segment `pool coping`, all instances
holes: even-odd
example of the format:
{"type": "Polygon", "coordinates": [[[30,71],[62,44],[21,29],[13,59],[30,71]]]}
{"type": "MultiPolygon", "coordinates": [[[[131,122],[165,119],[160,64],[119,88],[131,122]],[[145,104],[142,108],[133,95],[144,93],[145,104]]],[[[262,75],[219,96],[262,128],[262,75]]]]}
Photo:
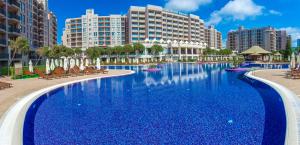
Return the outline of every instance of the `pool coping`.
{"type": "Polygon", "coordinates": [[[283,101],[284,106],[286,115],[286,120],[287,122],[285,140],[285,145],[299,144],[300,134],[300,127],[299,129],[300,121],[300,100],[295,93],[283,86],[274,82],[255,76],[254,77],[255,72],[261,71],[263,70],[257,70],[255,71],[251,71],[246,73],[245,76],[264,83],[268,85],[278,92],[281,97],[283,101]]]}
{"type": "Polygon", "coordinates": [[[135,73],[134,71],[128,70],[128,73],[106,76],[100,76],[72,81],[59,84],[44,88],[37,91],[33,92],[28,95],[25,96],[20,100],[13,105],[5,112],[0,120],[0,145],[22,145],[23,143],[23,129],[25,117],[28,109],[34,101],[43,95],[49,92],[58,88],[63,87],[68,85],[85,81],[93,80],[98,79],[115,77],[124,76],[130,75],[135,73]]]}

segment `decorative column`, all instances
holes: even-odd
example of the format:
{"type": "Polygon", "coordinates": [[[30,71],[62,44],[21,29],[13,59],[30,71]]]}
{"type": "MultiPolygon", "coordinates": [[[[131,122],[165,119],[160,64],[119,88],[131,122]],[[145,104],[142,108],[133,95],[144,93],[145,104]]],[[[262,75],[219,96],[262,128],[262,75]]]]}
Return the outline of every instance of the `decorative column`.
{"type": "Polygon", "coordinates": [[[186,46],[185,51],[185,60],[189,60],[187,59],[188,55],[188,51],[187,50],[188,48],[186,46]]]}
{"type": "Polygon", "coordinates": [[[179,53],[178,51],[179,59],[180,60],[182,60],[181,53],[181,47],[178,48],[179,53]]]}

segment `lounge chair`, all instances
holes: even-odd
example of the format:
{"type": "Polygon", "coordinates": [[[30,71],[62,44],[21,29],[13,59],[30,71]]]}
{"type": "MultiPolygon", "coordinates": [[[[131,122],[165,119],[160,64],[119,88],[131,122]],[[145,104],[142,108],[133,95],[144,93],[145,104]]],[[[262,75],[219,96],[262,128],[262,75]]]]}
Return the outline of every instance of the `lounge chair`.
{"type": "Polygon", "coordinates": [[[12,84],[11,83],[1,82],[0,83],[0,90],[7,89],[7,88],[11,88],[12,86],[12,84]]]}
{"type": "Polygon", "coordinates": [[[43,73],[43,72],[38,69],[34,69],[34,73],[39,75],[40,78],[50,80],[54,78],[52,75],[48,75],[43,73]]]}
{"type": "Polygon", "coordinates": [[[296,79],[300,79],[300,70],[293,70],[290,72],[291,78],[296,79]]]}
{"type": "Polygon", "coordinates": [[[96,73],[96,71],[91,67],[86,67],[84,70],[84,74],[89,75],[96,73]]]}
{"type": "Polygon", "coordinates": [[[65,78],[69,76],[67,72],[61,67],[56,67],[53,71],[53,73],[54,77],[59,78],[65,77],[63,78],[65,78]]]}
{"type": "Polygon", "coordinates": [[[102,69],[96,71],[99,73],[107,74],[108,72],[109,71],[103,68],[100,68],[102,69]]]}
{"type": "Polygon", "coordinates": [[[29,76],[34,76],[35,74],[27,70],[24,70],[23,74],[29,76]]]}

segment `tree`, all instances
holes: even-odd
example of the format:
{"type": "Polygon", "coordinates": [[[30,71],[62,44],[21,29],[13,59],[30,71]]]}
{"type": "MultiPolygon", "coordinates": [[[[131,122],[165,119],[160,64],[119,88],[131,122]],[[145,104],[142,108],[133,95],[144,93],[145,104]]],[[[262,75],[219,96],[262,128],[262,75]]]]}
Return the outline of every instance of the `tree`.
{"type": "Polygon", "coordinates": [[[122,46],[115,46],[113,49],[115,54],[117,55],[118,61],[120,60],[120,56],[124,51],[122,46]]]}
{"type": "Polygon", "coordinates": [[[123,51],[125,52],[127,61],[129,60],[128,56],[129,58],[129,53],[135,52],[134,51],[134,50],[132,46],[133,45],[127,44],[123,46],[123,51]]]}
{"type": "Polygon", "coordinates": [[[217,53],[220,55],[231,55],[232,54],[232,50],[230,49],[222,49],[217,53]]]}
{"type": "Polygon", "coordinates": [[[97,47],[90,47],[92,48],[89,48],[86,50],[86,54],[89,58],[93,60],[94,59],[98,57],[99,57],[100,54],[98,53],[100,52],[97,47]]]}
{"type": "Polygon", "coordinates": [[[28,54],[28,53],[30,50],[30,48],[28,40],[24,37],[19,37],[15,40],[11,40],[9,43],[9,46],[13,52],[13,54],[11,59],[12,61],[10,62],[9,63],[9,67],[11,64],[13,60],[14,60],[17,53],[21,53],[22,57],[24,54],[28,54]]]}
{"type": "Polygon", "coordinates": [[[145,46],[143,44],[139,43],[134,43],[133,46],[133,48],[137,55],[145,51],[145,46]]]}
{"type": "Polygon", "coordinates": [[[217,54],[217,51],[209,48],[206,48],[203,52],[204,55],[210,55],[217,54]]]}
{"type": "Polygon", "coordinates": [[[75,47],[74,52],[77,58],[78,57],[82,54],[82,49],[80,48],[76,48],[75,47]]]}
{"type": "Polygon", "coordinates": [[[50,49],[49,47],[45,46],[43,47],[41,47],[36,50],[37,55],[38,53],[39,58],[35,65],[37,65],[43,56],[44,57],[48,57],[48,56],[50,49]]]}
{"type": "Polygon", "coordinates": [[[163,48],[161,45],[154,44],[154,45],[150,47],[150,49],[152,56],[157,55],[161,52],[163,52],[164,49],[163,48]]]}

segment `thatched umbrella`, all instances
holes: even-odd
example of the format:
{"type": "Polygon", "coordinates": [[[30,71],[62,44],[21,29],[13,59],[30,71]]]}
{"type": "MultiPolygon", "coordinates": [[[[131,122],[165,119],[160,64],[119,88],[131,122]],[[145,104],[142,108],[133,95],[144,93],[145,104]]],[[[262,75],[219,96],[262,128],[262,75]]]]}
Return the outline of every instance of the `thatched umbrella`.
{"type": "Polygon", "coordinates": [[[271,52],[267,51],[262,48],[258,46],[255,46],[251,47],[252,48],[246,50],[241,53],[242,55],[249,56],[262,56],[264,59],[264,56],[271,54],[271,52]]]}

